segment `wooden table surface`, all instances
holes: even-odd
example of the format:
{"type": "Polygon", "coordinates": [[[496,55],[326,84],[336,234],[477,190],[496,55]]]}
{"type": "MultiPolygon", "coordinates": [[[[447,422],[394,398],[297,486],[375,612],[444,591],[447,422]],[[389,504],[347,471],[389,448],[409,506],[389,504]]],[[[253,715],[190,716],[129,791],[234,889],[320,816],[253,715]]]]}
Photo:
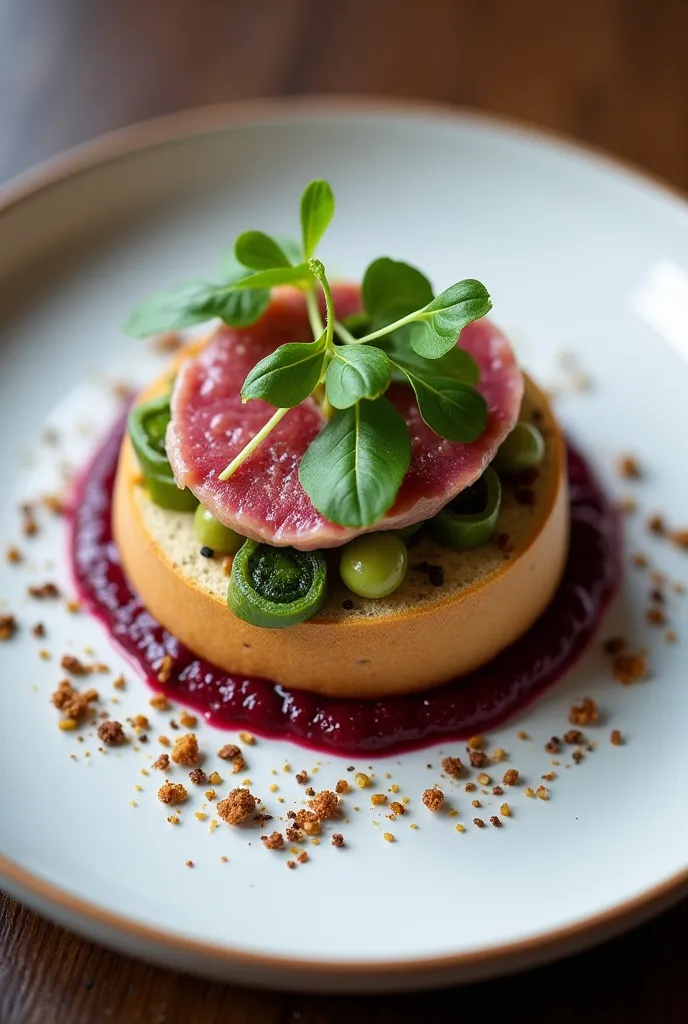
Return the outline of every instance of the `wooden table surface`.
{"type": "MultiPolygon", "coordinates": [[[[449,101],[531,121],[595,144],[688,190],[688,0],[579,0],[574,4],[545,0],[253,0],[0,0],[0,181],[76,143],[122,125],[183,108],[246,97],[307,93],[369,93],[449,101]]],[[[463,1016],[557,1024],[576,1022],[686,1022],[688,999],[684,958],[688,905],[683,903],[649,925],[589,953],[503,982],[416,996],[336,999],[251,992],[178,976],[110,953],[45,922],[0,894],[0,1024],[161,1024],[369,1022],[439,1021],[450,1009],[463,1016]]],[[[530,865],[516,866],[522,883],[537,886],[530,865]]]]}

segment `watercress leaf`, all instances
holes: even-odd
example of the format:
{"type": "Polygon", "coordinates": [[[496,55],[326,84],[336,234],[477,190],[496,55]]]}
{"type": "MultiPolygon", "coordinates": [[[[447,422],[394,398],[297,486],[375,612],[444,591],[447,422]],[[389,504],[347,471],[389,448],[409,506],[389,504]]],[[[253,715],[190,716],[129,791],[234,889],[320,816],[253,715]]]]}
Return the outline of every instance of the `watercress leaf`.
{"type": "Polygon", "coordinates": [[[328,369],[326,379],[326,389],[327,399],[334,408],[345,409],[351,406],[360,399],[374,400],[385,391],[390,381],[390,364],[386,353],[374,346],[335,346],[333,357],[328,369]]]}
{"type": "Polygon", "coordinates": [[[124,332],[135,338],[144,338],[163,331],[180,329],[212,318],[217,314],[208,310],[217,291],[218,286],[204,279],[185,282],[153,295],[139,303],[133,310],[124,326],[124,332]]]}
{"type": "Polygon", "coordinates": [[[308,343],[289,343],[281,346],[254,366],[245,379],[241,391],[243,401],[259,398],[278,408],[291,408],[301,403],[312,393],[320,380],[326,351],[325,332],[316,341],[308,343]]]}
{"type": "MultiPolygon", "coordinates": [[[[410,348],[394,345],[392,349],[386,348],[387,352],[395,361],[424,374],[448,378],[471,385],[478,384],[480,372],[477,362],[466,350],[456,346],[439,359],[429,360],[419,355],[410,348]]],[[[397,370],[395,374],[401,372],[397,370]]]]}
{"type": "Polygon", "coordinates": [[[300,262],[301,258],[301,248],[299,243],[293,237],[278,235],[275,239],[291,264],[296,264],[300,262]]]}
{"type": "Polygon", "coordinates": [[[299,480],[318,511],[330,521],[343,526],[356,528],[370,526],[378,522],[393,504],[410,463],[411,447],[408,429],[402,416],[386,397],[382,396],[373,401],[362,401],[345,410],[337,410],[330,421],[309,446],[300,463],[299,480]]]}
{"type": "Polygon", "coordinates": [[[234,250],[236,259],[245,266],[253,270],[260,271],[278,267],[287,267],[292,264],[277,241],[261,231],[251,230],[240,234],[236,240],[234,250]]]}
{"type": "Polygon", "coordinates": [[[284,284],[299,284],[313,279],[306,263],[294,266],[275,267],[259,271],[228,286],[235,290],[241,290],[255,288],[270,288],[284,284]]]}
{"type": "Polygon", "coordinates": [[[208,302],[204,319],[217,317],[232,326],[239,327],[247,326],[257,321],[265,311],[270,301],[270,291],[265,288],[247,288],[239,290],[234,290],[227,285],[217,286],[215,292],[208,302]]]}
{"type": "Polygon", "coordinates": [[[487,405],[482,395],[471,386],[447,377],[427,375],[421,371],[402,367],[415,393],[421,415],[425,423],[438,435],[451,441],[467,443],[477,440],[485,430],[487,423],[487,405]]]}
{"type": "Polygon", "coordinates": [[[307,260],[312,257],[318,243],[328,227],[334,213],[334,197],[330,186],[325,180],[314,180],[307,185],[302,195],[300,208],[304,258],[307,260]]]}
{"type": "Polygon", "coordinates": [[[436,359],[444,355],[456,345],[460,332],[467,324],[484,316],[492,307],[488,292],[480,282],[473,280],[464,280],[453,285],[435,298],[419,312],[411,330],[411,346],[417,354],[430,359],[436,359]]]}
{"type": "Polygon", "coordinates": [[[366,270],[362,285],[362,296],[364,308],[373,322],[373,329],[376,330],[426,306],[432,302],[433,296],[432,286],[426,277],[416,268],[406,263],[393,260],[387,257],[382,257],[372,262],[366,270]]]}

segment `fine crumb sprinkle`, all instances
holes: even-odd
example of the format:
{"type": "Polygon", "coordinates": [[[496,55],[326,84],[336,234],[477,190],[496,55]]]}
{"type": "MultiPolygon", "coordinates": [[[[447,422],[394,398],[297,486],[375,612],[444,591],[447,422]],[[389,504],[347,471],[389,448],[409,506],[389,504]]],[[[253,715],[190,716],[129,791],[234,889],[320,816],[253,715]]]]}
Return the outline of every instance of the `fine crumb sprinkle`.
{"type": "Polygon", "coordinates": [[[465,831],[465,827],[463,824],[459,823],[455,826],[456,831],[460,833],[466,832],[465,831]]]}
{"type": "Polygon", "coordinates": [[[165,770],[169,767],[170,761],[169,755],[167,753],[163,753],[153,762],[152,767],[155,769],[161,770],[165,770]]]}
{"type": "Polygon", "coordinates": [[[18,626],[16,618],[10,614],[0,615],[0,641],[6,641],[11,639],[15,636],[18,626]]]}
{"type": "Polygon", "coordinates": [[[482,818],[478,818],[477,817],[473,819],[473,823],[479,828],[483,828],[485,827],[485,823],[482,818]]]}
{"type": "Polygon", "coordinates": [[[174,815],[170,816],[168,816],[167,821],[171,824],[175,825],[179,824],[180,820],[178,816],[174,815]]]}
{"type": "Polygon", "coordinates": [[[475,783],[469,782],[467,782],[464,787],[465,792],[470,792],[475,791],[476,787],[475,783]]]}
{"type": "Polygon", "coordinates": [[[217,803],[218,814],[230,825],[239,825],[255,812],[257,804],[256,798],[252,795],[248,789],[238,788],[231,791],[226,798],[217,803]]]}
{"type": "Polygon", "coordinates": [[[671,532],[670,537],[671,542],[684,551],[688,551],[688,529],[679,529],[671,532]]]}
{"type": "Polygon", "coordinates": [[[177,805],[184,802],[187,798],[188,794],[186,788],[181,783],[173,783],[166,781],[159,789],[157,795],[159,800],[163,803],[170,805],[177,805]]]}
{"type": "Polygon", "coordinates": [[[513,786],[519,784],[519,771],[515,769],[511,768],[506,770],[503,777],[503,785],[508,786],[513,786]]]}
{"type": "Polygon", "coordinates": [[[20,564],[23,560],[23,555],[20,549],[14,545],[6,549],[6,559],[9,564],[20,564]]]}
{"type": "Polygon", "coordinates": [[[647,528],[653,535],[662,536],[666,533],[666,526],[664,520],[661,515],[656,513],[651,515],[647,522],[647,528]]]}
{"type": "Polygon", "coordinates": [[[201,821],[205,821],[208,817],[207,813],[203,812],[195,812],[194,817],[199,820],[201,821]]]}
{"type": "Polygon", "coordinates": [[[503,788],[500,786],[495,786],[492,790],[493,795],[497,796],[503,794],[503,788]]]}
{"type": "Polygon", "coordinates": [[[126,741],[126,737],[122,726],[120,722],[113,720],[106,720],[100,724],[97,730],[98,738],[107,745],[120,745],[126,741]]]}
{"type": "Polygon", "coordinates": [[[556,736],[552,736],[549,741],[545,745],[545,751],[551,754],[556,754],[560,752],[561,748],[561,743],[560,739],[556,736]]]}
{"type": "Polygon", "coordinates": [[[44,624],[38,621],[32,628],[32,635],[36,638],[44,638],[46,635],[46,630],[44,624]]]}
{"type": "Polygon", "coordinates": [[[470,763],[472,767],[479,768],[483,767],[489,763],[488,755],[484,751],[478,750],[470,750],[469,755],[470,763]]]}
{"type": "Polygon", "coordinates": [[[310,836],[318,835],[320,831],[320,820],[317,814],[312,811],[302,809],[297,812],[294,819],[296,826],[310,836]]]}
{"type": "Polygon", "coordinates": [[[507,752],[502,748],[496,748],[492,754],[492,759],[493,763],[499,763],[507,758],[507,752]]]}
{"type": "Polygon", "coordinates": [[[475,808],[479,808],[481,805],[481,801],[478,799],[474,799],[472,802],[472,806],[475,808]]]}
{"type": "Polygon", "coordinates": [[[615,680],[624,685],[631,685],[647,678],[648,670],[647,658],[643,655],[639,653],[621,653],[614,658],[612,665],[612,674],[615,680]]]}
{"type": "Polygon", "coordinates": [[[214,801],[217,795],[215,789],[209,789],[204,792],[204,795],[207,800],[214,801]]]}
{"type": "Polygon", "coordinates": [[[640,552],[635,552],[631,557],[631,562],[634,567],[639,569],[643,569],[647,568],[648,564],[648,558],[644,553],[640,552]]]}
{"type": "Polygon", "coordinates": [[[441,766],[445,773],[452,778],[457,778],[461,775],[463,768],[462,761],[457,757],[446,757],[441,761],[441,766]]]}
{"type": "Polygon", "coordinates": [[[193,868],[195,866],[193,861],[192,860],[188,860],[185,862],[185,866],[189,868],[193,868]]]}
{"type": "Polygon", "coordinates": [[[627,648],[627,642],[624,637],[616,636],[608,638],[603,644],[603,648],[606,653],[612,656],[619,654],[627,648]]]}
{"type": "Polygon", "coordinates": [[[170,680],[174,664],[174,660],[170,654],[165,654],[162,659],[158,670],[157,677],[158,681],[164,684],[170,680]]]}
{"type": "Polygon", "coordinates": [[[510,817],[511,813],[510,807],[508,803],[505,802],[500,805],[500,814],[505,817],[510,817]]]}
{"type": "Polygon", "coordinates": [[[169,709],[170,705],[167,696],[163,694],[156,694],[150,699],[149,704],[150,706],[159,711],[165,711],[169,709]]]}
{"type": "Polygon", "coordinates": [[[250,733],[243,731],[239,733],[239,738],[244,744],[249,745],[254,745],[256,742],[255,737],[250,733]]]}
{"type": "Polygon", "coordinates": [[[369,776],[363,773],[357,773],[355,776],[354,781],[357,787],[362,788],[366,788],[370,784],[370,780],[369,776]]]}
{"type": "Polygon", "coordinates": [[[217,756],[222,759],[231,761],[241,756],[241,750],[236,744],[226,744],[217,751],[217,756]]]}
{"type": "Polygon", "coordinates": [[[267,849],[274,850],[281,849],[284,845],[284,836],[278,831],[274,831],[269,835],[265,835],[261,836],[261,842],[267,849]]]}
{"type": "Polygon", "coordinates": [[[215,770],[209,774],[208,780],[210,784],[214,786],[218,785],[222,783],[222,779],[220,775],[215,770]]]}
{"type": "Polygon", "coordinates": [[[304,849],[297,857],[298,863],[302,864],[306,863],[309,859],[308,853],[304,849]]]}
{"type": "Polygon", "coordinates": [[[341,794],[346,793],[349,789],[349,785],[347,780],[342,779],[337,781],[335,788],[336,793],[341,794]]]}
{"type": "Polygon", "coordinates": [[[541,785],[536,788],[536,795],[539,799],[544,800],[549,800],[549,791],[545,786],[541,785]]]}
{"type": "Polygon", "coordinates": [[[487,773],[481,772],[477,777],[477,782],[482,786],[488,786],[491,782],[491,777],[487,773]]]}
{"type": "Polygon", "coordinates": [[[390,842],[390,843],[395,841],[395,837],[392,833],[386,832],[384,833],[383,834],[383,839],[388,842],[390,842]]]}
{"type": "Polygon", "coordinates": [[[611,732],[610,736],[610,740],[611,744],[617,746],[622,745],[623,741],[622,735],[620,730],[616,729],[611,732]]]}
{"type": "Polygon", "coordinates": [[[524,795],[529,798],[534,798],[535,796],[535,791],[530,787],[526,787],[524,791],[524,795]]]}
{"type": "Polygon", "coordinates": [[[502,823],[499,817],[494,815],[489,818],[491,824],[495,827],[499,828],[502,827],[502,823]]]}
{"type": "Polygon", "coordinates": [[[295,869],[297,867],[296,862],[292,860],[287,860],[286,863],[287,868],[291,869],[295,869]]]}
{"type": "Polygon", "coordinates": [[[467,742],[467,747],[472,750],[480,750],[485,744],[484,736],[476,735],[469,738],[467,742]]]}
{"type": "Polygon", "coordinates": [[[183,709],[179,715],[179,722],[182,727],[192,729],[197,725],[197,716],[194,715],[183,709]]]}
{"type": "Polygon", "coordinates": [[[85,676],[91,674],[93,670],[92,666],[84,664],[81,660],[74,656],[66,653],[61,659],[60,665],[63,670],[75,676],[85,676]]]}
{"type": "Polygon", "coordinates": [[[664,639],[667,644],[673,644],[677,642],[677,636],[676,632],[672,629],[668,629],[665,633],[664,639]]]}
{"type": "Polygon", "coordinates": [[[567,731],[564,735],[565,742],[570,745],[580,745],[584,743],[585,739],[584,734],[579,730],[573,729],[567,731]]]}
{"type": "Polygon", "coordinates": [[[332,836],[332,845],[338,848],[344,847],[345,843],[343,834],[339,833],[334,833],[332,836]]]}
{"type": "Polygon", "coordinates": [[[599,711],[596,703],[591,697],[585,697],[579,704],[575,704],[570,708],[568,719],[572,725],[580,726],[584,726],[596,723],[599,719],[599,711]]]}
{"type": "Polygon", "coordinates": [[[295,775],[295,779],[297,783],[303,785],[307,782],[309,777],[306,771],[302,770],[295,775]]]}
{"type": "Polygon", "coordinates": [[[657,626],[661,626],[666,624],[666,616],[661,608],[655,606],[647,609],[646,616],[647,621],[650,625],[657,626]]]}
{"type": "Polygon", "coordinates": [[[436,789],[428,789],[423,792],[422,799],[424,806],[433,812],[437,812],[441,811],[444,805],[444,794],[441,790],[434,788],[436,789]]]}
{"type": "Polygon", "coordinates": [[[171,758],[177,764],[187,766],[193,766],[198,762],[199,756],[199,748],[197,738],[194,733],[189,733],[179,737],[175,740],[171,758]]]}
{"type": "Polygon", "coordinates": [[[57,586],[54,583],[48,582],[38,586],[28,586],[28,594],[33,598],[41,600],[46,599],[56,599],[60,597],[60,592],[57,586]]]}
{"type": "Polygon", "coordinates": [[[387,796],[381,793],[370,795],[371,803],[375,806],[384,804],[387,800],[387,796]]]}
{"type": "Polygon", "coordinates": [[[389,806],[392,812],[397,815],[404,815],[405,811],[404,805],[397,801],[392,801],[389,806]]]}
{"type": "Polygon", "coordinates": [[[527,741],[531,738],[527,732],[521,730],[517,732],[517,738],[522,741],[527,741]]]}
{"type": "Polygon", "coordinates": [[[203,785],[207,784],[208,780],[206,773],[199,767],[193,769],[189,773],[189,779],[194,784],[203,785]]]}
{"type": "Polygon", "coordinates": [[[124,675],[120,674],[114,679],[112,684],[114,688],[120,691],[125,689],[126,684],[124,675]]]}
{"type": "Polygon", "coordinates": [[[298,828],[294,826],[291,826],[286,829],[286,835],[287,839],[291,842],[298,843],[303,840],[303,835],[302,831],[298,828]]]}
{"type": "Polygon", "coordinates": [[[631,455],[621,455],[617,462],[617,470],[618,474],[622,479],[633,480],[639,480],[642,476],[642,471],[639,463],[636,458],[631,455]]]}

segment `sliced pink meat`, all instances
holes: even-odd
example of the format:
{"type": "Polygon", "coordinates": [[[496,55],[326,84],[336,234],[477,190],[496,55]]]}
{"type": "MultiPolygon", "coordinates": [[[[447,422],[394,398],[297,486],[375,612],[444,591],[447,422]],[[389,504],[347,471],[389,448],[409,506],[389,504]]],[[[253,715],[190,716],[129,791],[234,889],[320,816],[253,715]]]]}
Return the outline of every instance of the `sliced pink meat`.
{"type": "MultiPolygon", "coordinates": [[[[303,295],[290,289],[277,291],[261,321],[244,330],[222,326],[199,355],[183,364],[172,395],[172,417],[167,436],[167,452],[179,486],[188,486],[217,519],[243,535],[277,546],[291,545],[304,550],[337,546],[362,533],[400,528],[433,516],[450,500],[479,477],[517,421],[524,383],[507,340],[490,321],[482,320],[463,328],[460,345],[473,355],[480,369],[479,389],[486,400],[489,412],[487,429],[478,441],[465,445],[442,439],[422,422],[411,390],[395,384],[386,392],[405,418],[413,440],[411,465],[392,510],[376,525],[361,529],[344,528],[329,522],[316,510],[301,486],[297,475],[301,457],[326,420],[316,402],[310,399],[288,412],[276,428],[227,483],[217,477],[275,412],[273,407],[257,399],[242,405],[240,388],[249,370],[263,357],[285,342],[312,340],[303,295]]],[[[338,316],[342,318],[360,310],[360,293],[356,286],[336,286],[334,295],[338,316]]]]}

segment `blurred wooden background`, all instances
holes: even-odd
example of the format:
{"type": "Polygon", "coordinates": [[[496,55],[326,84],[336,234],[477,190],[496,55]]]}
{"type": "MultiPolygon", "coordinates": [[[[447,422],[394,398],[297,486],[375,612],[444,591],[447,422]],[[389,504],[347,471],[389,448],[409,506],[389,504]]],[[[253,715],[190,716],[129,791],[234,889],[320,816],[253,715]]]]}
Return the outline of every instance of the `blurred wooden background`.
{"type": "MultiPolygon", "coordinates": [[[[0,0],[0,181],[65,148],[119,126],[183,108],[247,97],[308,93],[378,94],[448,101],[527,120],[599,146],[688,190],[688,0],[361,0],[32,0],[0,0]]],[[[259,994],[188,979],[108,953],[47,924],[0,894],[0,1024],[216,1024],[307,1024],[441,1020],[446,1014],[551,1024],[629,1024],[685,1024],[688,1018],[684,955],[688,908],[685,903],[640,930],[577,958],[515,978],[444,993],[373,999],[337,999],[259,994]]],[[[536,886],[535,865],[517,865],[520,884],[536,886]]]]}

